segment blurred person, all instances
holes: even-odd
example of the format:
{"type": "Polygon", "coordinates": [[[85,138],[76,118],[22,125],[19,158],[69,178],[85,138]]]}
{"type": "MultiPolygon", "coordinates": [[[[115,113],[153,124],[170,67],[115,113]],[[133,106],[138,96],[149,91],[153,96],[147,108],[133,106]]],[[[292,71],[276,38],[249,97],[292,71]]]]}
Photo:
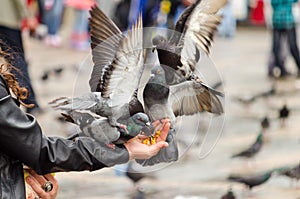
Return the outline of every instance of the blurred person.
{"type": "Polygon", "coordinates": [[[220,9],[219,14],[223,16],[221,23],[218,27],[218,35],[221,36],[228,38],[233,38],[236,32],[236,20],[233,12],[232,1],[233,0],[228,0],[226,4],[223,8],[220,9]]]}
{"type": "MultiPolygon", "coordinates": [[[[149,146],[142,143],[143,140],[139,137],[134,137],[122,145],[112,148],[103,143],[97,142],[93,139],[89,137],[80,137],[70,140],[59,137],[48,137],[42,134],[42,130],[34,116],[23,112],[19,106],[20,105],[27,107],[31,105],[24,103],[28,93],[27,89],[20,86],[11,70],[14,70],[14,66],[10,62],[10,57],[13,52],[6,50],[10,48],[5,41],[0,38],[0,55],[1,59],[0,72],[0,145],[0,160],[1,164],[0,171],[1,178],[0,181],[0,198],[12,198],[25,199],[24,170],[23,165],[26,165],[40,175],[56,172],[73,171],[81,171],[86,170],[93,171],[119,164],[125,163],[132,159],[147,159],[157,154],[161,148],[167,147],[168,143],[165,142],[170,126],[170,121],[166,119],[161,121],[157,121],[153,126],[159,126],[162,121],[161,135],[158,139],[156,144],[149,146]]],[[[44,190],[52,192],[54,184],[48,179],[43,185],[44,190]]]]}
{"type": "Polygon", "coordinates": [[[71,7],[75,9],[75,19],[73,27],[73,30],[71,34],[71,46],[73,49],[80,50],[89,50],[90,48],[90,41],[89,39],[90,37],[88,29],[88,25],[89,11],[91,7],[95,5],[95,1],[93,0],[66,0],[65,5],[71,7]]]}
{"type": "Polygon", "coordinates": [[[160,1],[162,0],[122,0],[116,5],[114,13],[113,20],[120,29],[121,31],[125,31],[128,27],[130,27],[133,22],[137,19],[140,12],[142,13],[143,19],[143,26],[146,27],[155,26],[157,23],[157,17],[160,7],[160,1]]]}
{"type": "Polygon", "coordinates": [[[53,47],[60,47],[62,43],[62,42],[61,38],[58,33],[61,26],[63,14],[64,6],[64,0],[39,0],[41,5],[42,11],[42,23],[44,23],[47,27],[47,35],[45,39],[46,46],[47,45],[53,47]]]}
{"type": "Polygon", "coordinates": [[[34,108],[27,108],[27,112],[31,113],[40,111],[39,105],[36,99],[34,90],[33,88],[28,70],[28,64],[26,61],[25,53],[23,45],[22,31],[21,29],[22,21],[26,19],[26,25],[29,30],[34,30],[38,23],[36,18],[31,9],[27,9],[26,2],[22,0],[2,0],[0,8],[0,33],[9,45],[14,53],[13,52],[10,61],[15,65],[18,70],[12,71],[19,82],[21,86],[23,86],[27,88],[29,92],[29,96],[24,102],[30,104],[34,104],[34,108]]]}
{"type": "Polygon", "coordinates": [[[250,0],[250,11],[249,16],[250,14],[250,20],[252,24],[257,25],[265,25],[264,10],[264,0],[250,0]]]}
{"type": "MultiPolygon", "coordinates": [[[[272,43],[272,50],[274,61],[274,65],[279,68],[280,72],[280,77],[285,77],[291,74],[286,70],[284,60],[285,60],[282,55],[282,40],[287,42],[289,47],[290,52],[293,57],[296,64],[298,68],[297,76],[300,77],[300,60],[299,51],[297,43],[296,25],[292,9],[294,3],[298,2],[298,0],[271,0],[271,5],[273,9],[272,20],[272,25],[273,29],[272,34],[273,34],[272,43]]],[[[273,76],[273,72],[272,74],[270,70],[268,75],[273,76]]]]}

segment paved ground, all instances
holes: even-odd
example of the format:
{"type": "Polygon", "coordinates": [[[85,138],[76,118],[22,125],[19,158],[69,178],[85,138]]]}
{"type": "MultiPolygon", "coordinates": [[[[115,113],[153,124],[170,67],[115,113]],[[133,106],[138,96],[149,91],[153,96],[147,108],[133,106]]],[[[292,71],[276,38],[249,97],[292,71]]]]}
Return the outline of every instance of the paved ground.
{"type": "MultiPolygon", "coordinates": [[[[164,199],[193,196],[215,199],[219,198],[231,186],[238,198],[273,199],[287,198],[292,199],[300,198],[299,188],[290,185],[290,179],[274,175],[266,184],[256,188],[250,193],[244,190],[243,186],[226,181],[226,177],[231,173],[249,174],[262,172],[280,166],[297,164],[299,160],[300,147],[299,136],[300,107],[299,96],[300,82],[294,78],[277,81],[272,81],[266,77],[266,65],[270,47],[270,34],[268,30],[253,28],[240,28],[234,39],[215,38],[211,61],[206,62],[209,67],[203,67],[202,74],[211,85],[217,82],[219,73],[224,84],[226,111],[225,116],[216,117],[206,114],[195,117],[184,118],[180,137],[192,143],[189,150],[181,146],[181,158],[178,162],[156,170],[151,175],[157,177],[153,179],[145,179],[140,182],[146,190],[147,198],[157,198],[164,199]],[[285,101],[292,110],[291,116],[285,128],[280,128],[278,120],[272,120],[271,129],[267,137],[267,141],[262,150],[253,160],[229,159],[232,154],[243,149],[251,144],[260,130],[260,119],[266,115],[273,118],[277,116],[277,110],[285,101]],[[274,82],[279,90],[279,94],[268,98],[261,98],[248,105],[239,102],[234,99],[238,96],[244,98],[268,90],[274,82]],[[195,136],[194,132],[199,119],[201,120],[199,133],[195,136]],[[213,68],[214,64],[216,71],[207,68],[213,68]],[[206,141],[204,135],[208,135],[206,141]],[[218,141],[214,147],[216,139],[218,141]]],[[[26,40],[27,55],[30,63],[30,72],[39,101],[45,112],[37,116],[42,128],[47,135],[67,136],[73,128],[56,120],[59,114],[49,108],[48,102],[58,97],[76,95],[88,91],[88,80],[90,72],[88,57],[89,52],[76,52],[69,48],[67,38],[69,31],[68,27],[64,27],[63,31],[66,44],[61,48],[57,49],[46,48],[41,42],[34,40],[26,40]],[[44,71],[54,69],[61,66],[65,69],[60,76],[50,75],[48,80],[43,82],[40,78],[44,71]]],[[[121,199],[130,198],[132,194],[133,184],[125,177],[116,176],[114,169],[108,168],[96,172],[68,173],[60,173],[56,174],[61,186],[58,198],[83,199],[103,198],[111,199],[115,198],[121,199]]],[[[292,60],[288,60],[288,67],[292,72],[296,68],[292,60]]]]}

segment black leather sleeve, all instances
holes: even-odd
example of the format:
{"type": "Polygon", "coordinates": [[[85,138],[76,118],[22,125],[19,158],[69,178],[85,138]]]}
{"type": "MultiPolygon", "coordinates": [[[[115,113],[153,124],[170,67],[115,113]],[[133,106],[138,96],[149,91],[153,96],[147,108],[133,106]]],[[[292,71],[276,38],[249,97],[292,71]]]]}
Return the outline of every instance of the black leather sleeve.
{"type": "Polygon", "coordinates": [[[129,159],[129,154],[126,148],[121,148],[117,147],[113,149],[95,141],[91,138],[85,137],[72,140],[56,137],[47,137],[42,134],[40,126],[34,117],[23,112],[16,104],[10,94],[9,94],[5,83],[1,76],[0,81],[0,150],[13,159],[19,160],[36,171],[38,174],[45,174],[50,172],[65,171],[77,171],[88,170],[93,171],[104,167],[127,162],[129,159]]]}

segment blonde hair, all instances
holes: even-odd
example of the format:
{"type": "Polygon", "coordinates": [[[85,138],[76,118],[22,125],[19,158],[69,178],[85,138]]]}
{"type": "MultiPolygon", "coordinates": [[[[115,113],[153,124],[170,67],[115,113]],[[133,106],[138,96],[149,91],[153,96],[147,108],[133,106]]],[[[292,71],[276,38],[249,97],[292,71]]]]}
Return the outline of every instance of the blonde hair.
{"type": "Polygon", "coordinates": [[[26,107],[27,108],[31,108],[35,105],[33,104],[28,104],[24,103],[24,100],[27,99],[28,95],[28,91],[25,87],[21,87],[18,82],[15,76],[11,71],[14,70],[18,72],[21,72],[11,64],[14,58],[13,59],[13,54],[8,51],[9,50],[4,50],[1,46],[4,45],[5,47],[5,49],[11,49],[1,40],[0,39],[0,57],[2,58],[0,66],[0,74],[3,76],[7,83],[9,88],[11,91],[16,97],[20,103],[22,105],[26,107]]]}

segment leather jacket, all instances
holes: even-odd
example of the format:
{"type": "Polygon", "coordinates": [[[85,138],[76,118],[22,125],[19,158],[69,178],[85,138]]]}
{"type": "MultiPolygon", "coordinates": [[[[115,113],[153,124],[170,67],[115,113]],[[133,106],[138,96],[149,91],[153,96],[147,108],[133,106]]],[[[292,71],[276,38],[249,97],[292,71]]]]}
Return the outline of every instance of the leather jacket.
{"type": "Polygon", "coordinates": [[[26,114],[19,108],[10,94],[4,78],[0,74],[0,199],[25,199],[25,194],[23,168],[23,164],[33,169],[39,174],[46,174],[51,172],[70,171],[97,170],[107,166],[111,166],[124,163],[129,160],[129,154],[125,147],[118,147],[112,149],[88,137],[79,137],[73,140],[56,137],[47,137],[43,135],[40,127],[37,121],[32,115],[26,114]]]}

